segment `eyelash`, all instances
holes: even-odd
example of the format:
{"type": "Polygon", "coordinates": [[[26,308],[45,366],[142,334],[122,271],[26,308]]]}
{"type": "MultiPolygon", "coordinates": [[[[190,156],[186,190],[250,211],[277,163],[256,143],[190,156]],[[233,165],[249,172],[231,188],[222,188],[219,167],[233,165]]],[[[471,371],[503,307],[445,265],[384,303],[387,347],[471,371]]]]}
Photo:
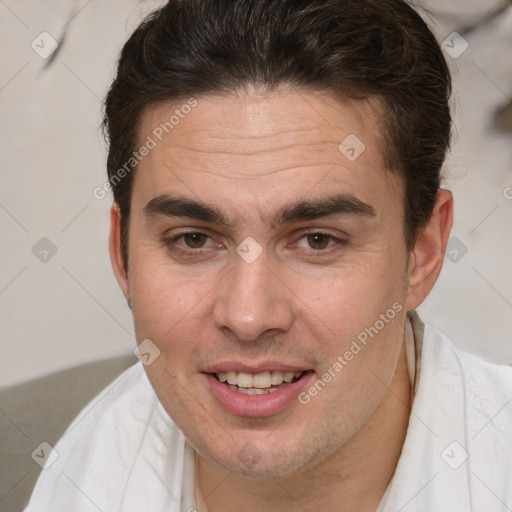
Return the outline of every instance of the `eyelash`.
{"type": "MultiPolygon", "coordinates": [[[[201,247],[196,249],[192,248],[184,249],[177,245],[178,240],[188,235],[194,234],[203,235],[211,239],[211,237],[206,233],[198,231],[187,231],[171,237],[164,237],[162,241],[165,247],[169,250],[176,253],[189,256],[198,256],[207,251],[201,247]]],[[[317,256],[321,256],[329,254],[347,244],[349,240],[336,237],[328,232],[320,231],[305,232],[295,243],[295,244],[302,239],[312,235],[322,235],[328,237],[330,241],[336,242],[335,245],[325,249],[310,249],[309,253],[317,256]]]]}

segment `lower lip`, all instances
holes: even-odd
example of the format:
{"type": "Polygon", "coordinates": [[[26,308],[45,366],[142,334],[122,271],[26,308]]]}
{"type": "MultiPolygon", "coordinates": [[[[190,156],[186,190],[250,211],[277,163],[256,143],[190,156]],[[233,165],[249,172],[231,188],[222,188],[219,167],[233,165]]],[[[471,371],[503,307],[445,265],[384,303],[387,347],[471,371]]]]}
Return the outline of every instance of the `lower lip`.
{"type": "Polygon", "coordinates": [[[214,375],[206,373],[203,374],[212,393],[217,400],[227,412],[233,415],[256,418],[257,417],[267,417],[280,413],[290,406],[297,398],[300,393],[308,384],[314,376],[314,372],[308,371],[297,381],[282,388],[276,391],[260,395],[247,395],[234,391],[218,380],[214,375]]]}

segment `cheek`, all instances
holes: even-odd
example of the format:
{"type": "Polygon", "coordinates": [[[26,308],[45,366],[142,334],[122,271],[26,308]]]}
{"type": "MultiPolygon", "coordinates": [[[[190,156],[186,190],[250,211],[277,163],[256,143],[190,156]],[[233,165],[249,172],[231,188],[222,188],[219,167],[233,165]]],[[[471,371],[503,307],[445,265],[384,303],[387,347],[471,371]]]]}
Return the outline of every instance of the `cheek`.
{"type": "Polygon", "coordinates": [[[133,300],[132,305],[136,337],[138,341],[148,338],[158,345],[163,354],[176,359],[180,353],[184,356],[193,349],[195,339],[199,340],[200,331],[204,326],[204,319],[199,319],[204,313],[204,305],[208,299],[208,291],[211,287],[208,280],[197,277],[185,276],[167,264],[162,265],[160,260],[147,254],[142,257],[134,258],[130,278],[130,290],[133,300]]]}
{"type": "MultiPolygon", "coordinates": [[[[340,340],[351,340],[366,328],[371,326],[396,303],[403,304],[405,293],[405,274],[401,262],[397,263],[387,252],[362,255],[359,261],[333,270],[325,270],[322,274],[313,278],[302,275],[289,275],[288,279],[297,298],[296,304],[301,308],[301,316],[311,325],[318,325],[318,332],[324,332],[326,337],[335,340],[336,348],[340,350],[340,340]]],[[[389,316],[394,316],[393,309],[389,316]]]]}

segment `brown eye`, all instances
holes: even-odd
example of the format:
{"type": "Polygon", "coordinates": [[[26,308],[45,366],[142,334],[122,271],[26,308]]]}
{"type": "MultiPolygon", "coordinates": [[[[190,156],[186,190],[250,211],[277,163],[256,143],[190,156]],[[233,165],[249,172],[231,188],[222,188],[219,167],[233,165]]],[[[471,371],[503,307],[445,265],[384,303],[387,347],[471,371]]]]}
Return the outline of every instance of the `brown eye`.
{"type": "Polygon", "coordinates": [[[188,247],[193,248],[201,248],[205,244],[208,237],[207,235],[200,233],[186,233],[182,235],[185,242],[188,247]]]}
{"type": "Polygon", "coordinates": [[[324,249],[328,246],[329,242],[332,237],[330,235],[319,233],[313,233],[308,235],[307,236],[308,242],[311,248],[319,250],[324,249]]]}

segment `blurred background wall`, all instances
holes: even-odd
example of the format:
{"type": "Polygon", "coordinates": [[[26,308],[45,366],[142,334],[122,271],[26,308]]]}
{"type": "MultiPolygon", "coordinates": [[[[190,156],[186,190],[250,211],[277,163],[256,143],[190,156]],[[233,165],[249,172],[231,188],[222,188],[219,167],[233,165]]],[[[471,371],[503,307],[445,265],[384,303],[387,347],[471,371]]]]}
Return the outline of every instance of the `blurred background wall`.
{"type": "MultiPolygon", "coordinates": [[[[0,0],[0,331],[0,386],[15,383],[79,364],[131,352],[135,345],[131,316],[112,274],[107,250],[108,218],[111,196],[96,200],[92,191],[105,182],[105,146],[99,129],[102,99],[113,76],[115,62],[122,45],[142,17],[162,2],[131,0],[104,1],[96,0],[56,1],[0,0]]],[[[492,361],[512,363],[512,10],[509,1],[483,0],[476,1],[430,0],[421,3],[446,53],[455,80],[454,113],[456,122],[453,148],[445,169],[445,184],[455,195],[455,221],[441,277],[432,293],[419,310],[423,319],[438,326],[459,346],[492,361]]]]}

